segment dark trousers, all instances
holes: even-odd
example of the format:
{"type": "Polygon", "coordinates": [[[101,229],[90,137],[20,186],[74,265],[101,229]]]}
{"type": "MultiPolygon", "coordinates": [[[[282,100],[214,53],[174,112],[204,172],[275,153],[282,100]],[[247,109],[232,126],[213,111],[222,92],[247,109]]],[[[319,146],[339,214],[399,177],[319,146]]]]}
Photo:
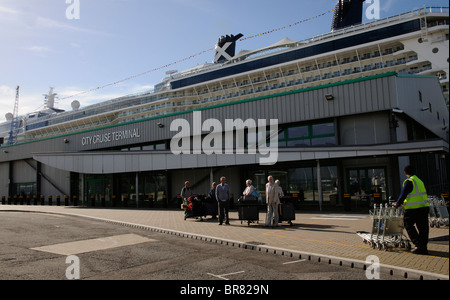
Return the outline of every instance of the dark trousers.
{"type": "Polygon", "coordinates": [[[423,249],[427,249],[428,240],[429,236],[429,221],[428,219],[430,207],[424,207],[422,208],[405,210],[404,219],[404,225],[409,237],[413,244],[418,248],[423,249]]]}
{"type": "Polygon", "coordinates": [[[219,211],[219,223],[222,224],[225,219],[226,224],[227,223],[229,223],[229,201],[218,201],[219,211]]]}

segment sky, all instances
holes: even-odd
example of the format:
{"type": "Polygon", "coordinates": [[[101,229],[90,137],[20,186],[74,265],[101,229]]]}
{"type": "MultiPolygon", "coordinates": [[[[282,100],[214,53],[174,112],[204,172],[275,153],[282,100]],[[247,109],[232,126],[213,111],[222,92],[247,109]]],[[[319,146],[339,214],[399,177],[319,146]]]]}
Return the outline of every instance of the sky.
{"type": "MultiPolygon", "coordinates": [[[[314,1],[298,0],[142,0],[0,0],[0,122],[5,121],[5,114],[14,110],[16,87],[20,86],[19,114],[23,115],[44,108],[44,96],[52,86],[57,94],[56,107],[70,111],[72,101],[78,100],[82,107],[131,94],[146,92],[165,77],[167,71],[188,69],[204,63],[211,63],[214,57],[213,48],[221,35],[244,33],[244,40],[237,43],[237,51],[258,49],[275,43],[287,37],[298,41],[330,32],[333,13],[337,0],[318,0],[314,1]],[[297,26],[287,26],[301,21],[297,26]],[[258,35],[270,30],[270,34],[258,35]],[[286,26],[285,29],[272,31],[286,26]]],[[[449,0],[380,0],[380,17],[385,18],[427,6],[449,7],[449,0]]],[[[365,18],[363,22],[372,21],[365,18]]]]}

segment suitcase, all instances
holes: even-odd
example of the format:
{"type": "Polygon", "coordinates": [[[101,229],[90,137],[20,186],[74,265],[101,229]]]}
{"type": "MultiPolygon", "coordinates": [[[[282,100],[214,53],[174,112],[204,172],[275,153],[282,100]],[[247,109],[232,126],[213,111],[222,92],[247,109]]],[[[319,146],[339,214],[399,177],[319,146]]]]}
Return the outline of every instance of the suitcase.
{"type": "Polygon", "coordinates": [[[218,214],[218,203],[215,201],[211,202],[206,202],[204,203],[205,209],[205,215],[217,216],[218,214]]]}
{"type": "Polygon", "coordinates": [[[296,219],[295,212],[294,204],[290,201],[284,201],[280,204],[279,209],[279,222],[287,221],[291,226],[293,225],[292,221],[296,219]]]}
{"type": "Polygon", "coordinates": [[[254,205],[243,204],[239,205],[238,210],[239,219],[242,225],[243,221],[247,221],[249,227],[251,223],[255,222],[259,222],[259,210],[257,205],[254,205]]]}
{"type": "Polygon", "coordinates": [[[195,197],[190,197],[188,200],[185,212],[184,219],[185,220],[188,218],[199,218],[200,216],[201,221],[203,221],[202,217],[206,216],[206,209],[204,204],[201,198],[195,197]]]}

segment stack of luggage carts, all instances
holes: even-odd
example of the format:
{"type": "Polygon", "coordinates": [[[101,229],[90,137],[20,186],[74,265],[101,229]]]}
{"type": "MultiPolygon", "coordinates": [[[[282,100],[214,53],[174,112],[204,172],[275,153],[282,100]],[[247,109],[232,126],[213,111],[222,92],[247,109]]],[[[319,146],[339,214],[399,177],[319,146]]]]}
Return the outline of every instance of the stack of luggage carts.
{"type": "Polygon", "coordinates": [[[386,206],[380,205],[380,207],[374,206],[374,210],[370,212],[373,222],[372,228],[371,232],[357,232],[358,235],[363,238],[363,242],[370,245],[372,249],[388,251],[390,247],[411,249],[411,244],[407,237],[403,234],[404,226],[403,220],[404,214],[404,208],[389,207],[387,203],[386,206]]]}
{"type": "Polygon", "coordinates": [[[249,227],[251,223],[259,223],[259,215],[258,198],[255,196],[252,195],[248,196],[242,196],[238,201],[238,212],[239,220],[241,221],[241,225],[245,220],[248,224],[249,227]]]}
{"type": "Polygon", "coordinates": [[[201,195],[195,195],[188,198],[187,203],[183,206],[185,210],[184,219],[185,220],[189,218],[196,218],[197,220],[199,217],[202,222],[204,217],[211,215],[213,218],[217,216],[218,210],[218,205],[216,201],[207,196],[201,195]]]}
{"type": "Polygon", "coordinates": [[[438,228],[441,226],[448,226],[449,224],[449,216],[447,206],[444,199],[436,196],[429,196],[428,199],[430,203],[430,208],[429,219],[430,227],[434,227],[438,228]]]}

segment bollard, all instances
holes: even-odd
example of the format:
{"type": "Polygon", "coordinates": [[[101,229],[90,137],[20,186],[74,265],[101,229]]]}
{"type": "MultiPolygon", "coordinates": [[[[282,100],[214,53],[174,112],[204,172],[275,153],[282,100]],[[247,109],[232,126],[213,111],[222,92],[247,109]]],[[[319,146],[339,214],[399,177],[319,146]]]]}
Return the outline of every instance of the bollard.
{"type": "Polygon", "coordinates": [[[168,206],[167,196],[164,194],[162,195],[163,207],[163,208],[167,208],[168,206]]]}
{"type": "Polygon", "coordinates": [[[377,205],[377,206],[381,205],[382,202],[381,193],[374,193],[373,196],[373,205],[370,206],[377,205]]]}
{"type": "Polygon", "coordinates": [[[56,198],[56,205],[59,206],[61,205],[61,199],[60,195],[57,195],[56,198]]]}
{"type": "Polygon", "coordinates": [[[22,205],[24,204],[24,198],[21,194],[21,196],[19,196],[19,204],[22,205]]]}
{"type": "Polygon", "coordinates": [[[31,204],[31,197],[28,195],[27,194],[26,201],[27,199],[26,203],[29,207],[31,204]]]}
{"type": "Polygon", "coordinates": [[[51,195],[49,196],[48,197],[48,205],[51,206],[53,205],[53,199],[51,195]]]}
{"type": "Polygon", "coordinates": [[[33,203],[36,207],[38,204],[37,195],[33,195],[33,203]]]}
{"type": "Polygon", "coordinates": [[[18,203],[18,199],[17,195],[14,195],[14,205],[17,205],[18,203]]]}
{"type": "Polygon", "coordinates": [[[11,196],[8,196],[8,202],[7,200],[8,205],[11,205],[12,204],[12,200],[11,196]]]}
{"type": "MultiPolygon", "coordinates": [[[[294,205],[295,210],[296,209],[300,209],[299,196],[299,194],[297,193],[292,193],[292,197],[294,205]]],[[[265,199],[261,199],[263,203],[264,202],[265,204],[265,199]]]]}
{"type": "Polygon", "coordinates": [[[176,203],[177,201],[176,205],[177,203],[177,208],[179,207],[183,207],[183,200],[180,194],[179,193],[176,197],[176,203]]]}
{"type": "Polygon", "coordinates": [[[41,206],[44,206],[45,204],[45,198],[42,194],[40,197],[40,202],[41,206]]]}
{"type": "Polygon", "coordinates": [[[6,205],[6,197],[4,196],[2,196],[2,205],[6,205]]]}
{"type": "Polygon", "coordinates": [[[78,197],[75,195],[73,195],[73,206],[77,207],[78,205],[78,197]]]}
{"type": "Polygon", "coordinates": [[[69,196],[65,195],[64,198],[64,204],[65,206],[69,206],[69,196]]]}
{"type": "Polygon", "coordinates": [[[154,198],[152,194],[150,194],[149,196],[148,194],[149,208],[153,208],[154,206],[154,198]]]}
{"type": "Polygon", "coordinates": [[[344,203],[344,209],[346,212],[351,211],[351,194],[347,193],[345,193],[344,196],[343,203],[344,201],[343,205],[344,203]]]}

